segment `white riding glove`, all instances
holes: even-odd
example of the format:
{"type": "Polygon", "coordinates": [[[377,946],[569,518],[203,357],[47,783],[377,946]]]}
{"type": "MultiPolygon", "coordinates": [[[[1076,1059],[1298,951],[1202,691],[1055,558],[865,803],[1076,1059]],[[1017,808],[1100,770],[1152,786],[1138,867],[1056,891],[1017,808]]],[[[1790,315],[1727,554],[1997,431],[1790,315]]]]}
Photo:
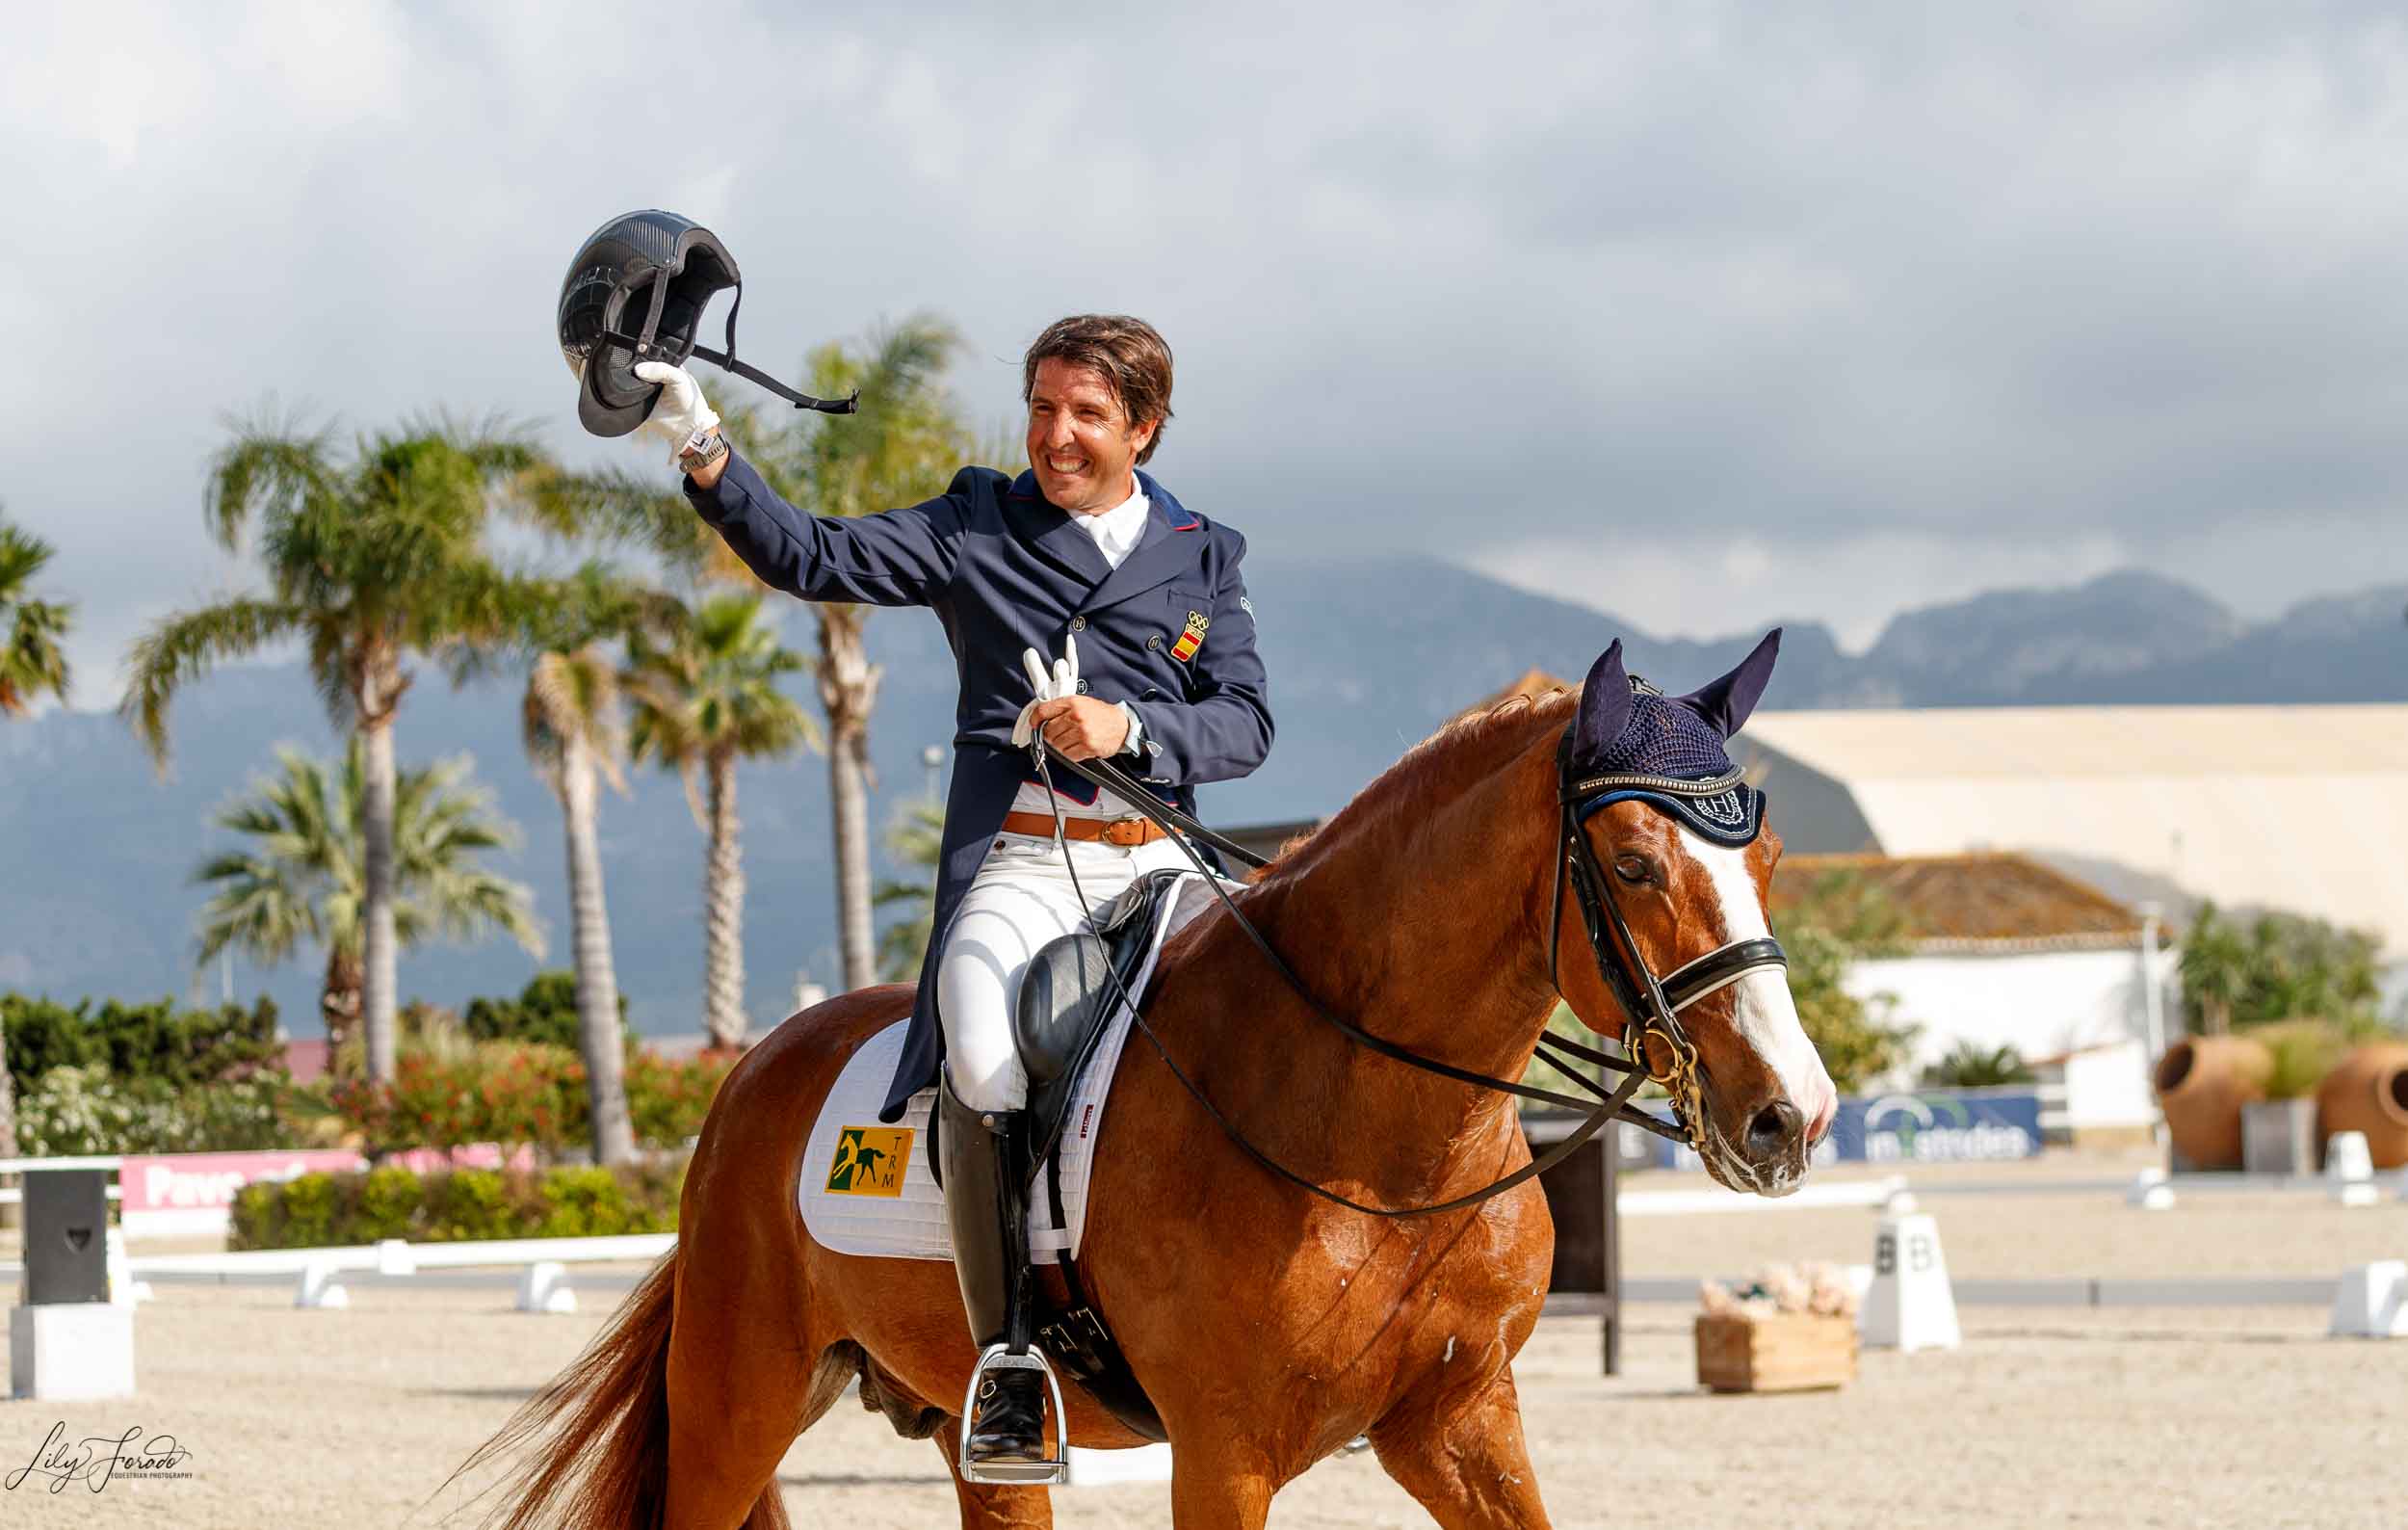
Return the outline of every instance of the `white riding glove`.
{"type": "Polygon", "coordinates": [[[672,449],[671,465],[681,465],[678,457],[695,435],[719,424],[721,418],[711,409],[695,380],[683,367],[649,360],[633,367],[634,375],[641,381],[660,384],[664,390],[641,429],[668,438],[672,449]]]}
{"type": "Polygon", "coordinates": [[[1024,648],[1024,668],[1035,692],[1034,697],[1020,712],[1014,725],[1012,739],[1014,746],[1026,748],[1038,733],[1032,717],[1038,703],[1077,695],[1079,678],[1075,638],[1065,634],[1065,655],[1054,664],[1050,673],[1040,653],[1034,647],[1024,648]]]}

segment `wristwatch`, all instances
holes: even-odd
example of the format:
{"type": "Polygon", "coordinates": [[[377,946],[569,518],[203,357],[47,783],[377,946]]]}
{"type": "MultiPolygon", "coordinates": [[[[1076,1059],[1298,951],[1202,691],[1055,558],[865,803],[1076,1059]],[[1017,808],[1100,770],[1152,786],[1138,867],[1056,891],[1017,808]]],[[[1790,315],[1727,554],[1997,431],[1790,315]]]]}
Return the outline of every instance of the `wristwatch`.
{"type": "Polygon", "coordinates": [[[716,462],[729,451],[728,445],[720,428],[715,424],[696,431],[677,453],[678,465],[690,476],[716,462]]]}

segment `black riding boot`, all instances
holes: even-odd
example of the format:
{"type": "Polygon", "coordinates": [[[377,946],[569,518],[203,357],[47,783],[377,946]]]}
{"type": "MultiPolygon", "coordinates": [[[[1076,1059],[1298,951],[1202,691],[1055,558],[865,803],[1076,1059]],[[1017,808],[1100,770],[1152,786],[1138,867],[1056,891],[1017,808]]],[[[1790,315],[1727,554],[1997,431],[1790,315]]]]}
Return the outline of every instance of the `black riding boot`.
{"type": "MultiPolygon", "coordinates": [[[[1008,1343],[1014,1354],[1027,1351],[1030,1335],[1025,1183],[1019,1168],[1022,1112],[980,1112],[962,1103],[941,1076],[938,1093],[944,1197],[955,1266],[973,1338],[982,1354],[995,1343],[1008,1343]]],[[[966,1463],[1043,1461],[1044,1381],[1034,1369],[988,1370],[982,1385],[964,1451],[966,1463]]]]}

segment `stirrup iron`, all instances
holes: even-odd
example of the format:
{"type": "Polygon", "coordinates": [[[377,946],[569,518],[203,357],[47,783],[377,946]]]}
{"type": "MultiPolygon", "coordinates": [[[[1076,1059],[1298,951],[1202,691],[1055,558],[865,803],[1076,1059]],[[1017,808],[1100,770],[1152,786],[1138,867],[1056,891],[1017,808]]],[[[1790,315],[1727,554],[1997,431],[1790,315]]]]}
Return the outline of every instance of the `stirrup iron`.
{"type": "MultiPolygon", "coordinates": [[[[1054,1486],[1067,1483],[1066,1411],[1056,1370],[1034,1345],[1016,1355],[1006,1341],[986,1346],[974,1368],[965,1392],[955,1454],[962,1479],[971,1484],[1054,1486]],[[1035,1371],[1044,1378],[1057,1436],[1052,1456],[1035,1461],[973,1463],[967,1455],[981,1386],[988,1372],[1005,1370],[1035,1371]]],[[[1042,1420],[1039,1435],[1041,1451],[1042,1420]]]]}

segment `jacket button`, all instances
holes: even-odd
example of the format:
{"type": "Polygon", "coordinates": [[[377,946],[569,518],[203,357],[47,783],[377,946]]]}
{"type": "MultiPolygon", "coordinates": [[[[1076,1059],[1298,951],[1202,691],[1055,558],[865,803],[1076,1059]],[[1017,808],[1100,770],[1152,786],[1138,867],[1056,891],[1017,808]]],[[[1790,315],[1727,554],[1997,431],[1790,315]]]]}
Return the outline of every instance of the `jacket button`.
{"type": "Polygon", "coordinates": [[[1089,689],[1089,685],[1088,681],[1083,678],[1077,682],[1077,689],[1078,693],[1083,695],[1087,693],[1089,689]]]}
{"type": "Polygon", "coordinates": [[[1074,616],[1069,624],[1069,629],[1074,632],[1085,631],[1087,624],[1084,616],[1074,616]]]}
{"type": "Polygon", "coordinates": [[[1165,645],[1161,634],[1157,633],[1150,636],[1147,642],[1148,650],[1161,650],[1165,645]]]}

